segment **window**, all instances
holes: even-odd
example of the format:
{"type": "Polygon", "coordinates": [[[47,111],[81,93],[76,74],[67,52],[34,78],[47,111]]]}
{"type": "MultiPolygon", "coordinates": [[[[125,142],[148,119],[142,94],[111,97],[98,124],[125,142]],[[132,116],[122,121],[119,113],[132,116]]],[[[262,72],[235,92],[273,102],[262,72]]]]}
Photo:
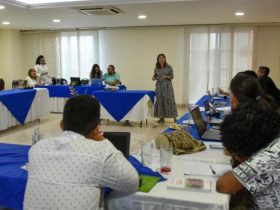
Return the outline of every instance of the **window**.
{"type": "Polygon", "coordinates": [[[60,46],[61,54],[60,52],[61,60],[61,73],[62,77],[68,80],[72,77],[89,78],[89,73],[90,75],[91,68],[94,63],[98,63],[98,48],[97,44],[98,42],[98,38],[97,33],[90,31],[86,31],[84,32],[62,32],[60,36],[60,46]]]}
{"type": "Polygon", "coordinates": [[[213,88],[227,88],[232,77],[238,72],[251,69],[252,57],[252,46],[253,30],[249,28],[221,27],[194,27],[190,29],[189,40],[189,102],[193,103],[196,101],[209,90],[213,88]]]}

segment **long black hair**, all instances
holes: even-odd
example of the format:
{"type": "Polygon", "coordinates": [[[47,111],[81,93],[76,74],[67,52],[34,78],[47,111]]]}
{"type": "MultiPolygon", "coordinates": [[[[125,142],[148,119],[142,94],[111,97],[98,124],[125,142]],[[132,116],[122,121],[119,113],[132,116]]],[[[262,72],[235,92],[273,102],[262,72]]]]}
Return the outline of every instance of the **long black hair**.
{"type": "Polygon", "coordinates": [[[101,78],[102,77],[100,67],[98,64],[94,64],[92,67],[90,75],[90,78],[101,78]],[[99,70],[97,73],[96,69],[98,66],[99,70]]]}
{"type": "Polygon", "coordinates": [[[40,65],[40,60],[45,57],[43,55],[39,55],[36,60],[36,65],[40,65]]]}

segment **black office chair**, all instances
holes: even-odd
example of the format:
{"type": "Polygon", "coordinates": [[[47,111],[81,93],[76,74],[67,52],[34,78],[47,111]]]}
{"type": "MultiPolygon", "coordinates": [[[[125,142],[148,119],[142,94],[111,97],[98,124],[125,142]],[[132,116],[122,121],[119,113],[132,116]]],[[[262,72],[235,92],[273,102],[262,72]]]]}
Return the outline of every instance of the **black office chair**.
{"type": "Polygon", "coordinates": [[[0,91],[4,90],[5,88],[5,83],[3,79],[1,77],[0,80],[0,91]]]}
{"type": "Polygon", "coordinates": [[[13,80],[12,83],[12,87],[13,89],[18,88],[18,80],[13,80]]]}
{"type": "Polygon", "coordinates": [[[129,155],[130,143],[130,133],[128,132],[104,132],[104,137],[110,141],[118,150],[122,152],[127,159],[128,159],[129,155]]]}

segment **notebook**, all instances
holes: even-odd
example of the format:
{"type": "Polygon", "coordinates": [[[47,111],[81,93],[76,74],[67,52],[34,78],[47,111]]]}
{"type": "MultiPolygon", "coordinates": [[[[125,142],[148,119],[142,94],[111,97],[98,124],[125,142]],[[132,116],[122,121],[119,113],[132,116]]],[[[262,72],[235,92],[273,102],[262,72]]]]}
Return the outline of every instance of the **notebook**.
{"type": "Polygon", "coordinates": [[[206,162],[192,161],[188,161],[184,163],[184,174],[187,175],[194,175],[211,176],[215,176],[219,177],[223,175],[228,171],[231,171],[232,169],[231,165],[227,164],[216,163],[206,162]]]}

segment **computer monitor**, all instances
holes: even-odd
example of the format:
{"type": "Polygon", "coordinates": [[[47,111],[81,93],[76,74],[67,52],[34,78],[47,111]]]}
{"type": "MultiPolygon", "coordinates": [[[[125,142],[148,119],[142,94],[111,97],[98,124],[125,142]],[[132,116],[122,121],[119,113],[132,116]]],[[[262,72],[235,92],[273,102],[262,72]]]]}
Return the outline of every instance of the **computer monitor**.
{"type": "Polygon", "coordinates": [[[81,82],[80,77],[70,77],[70,86],[80,86],[81,84],[81,82]]]}
{"type": "Polygon", "coordinates": [[[104,137],[110,141],[118,150],[122,152],[124,156],[128,159],[129,155],[130,143],[130,133],[128,132],[104,132],[104,137]]]}

